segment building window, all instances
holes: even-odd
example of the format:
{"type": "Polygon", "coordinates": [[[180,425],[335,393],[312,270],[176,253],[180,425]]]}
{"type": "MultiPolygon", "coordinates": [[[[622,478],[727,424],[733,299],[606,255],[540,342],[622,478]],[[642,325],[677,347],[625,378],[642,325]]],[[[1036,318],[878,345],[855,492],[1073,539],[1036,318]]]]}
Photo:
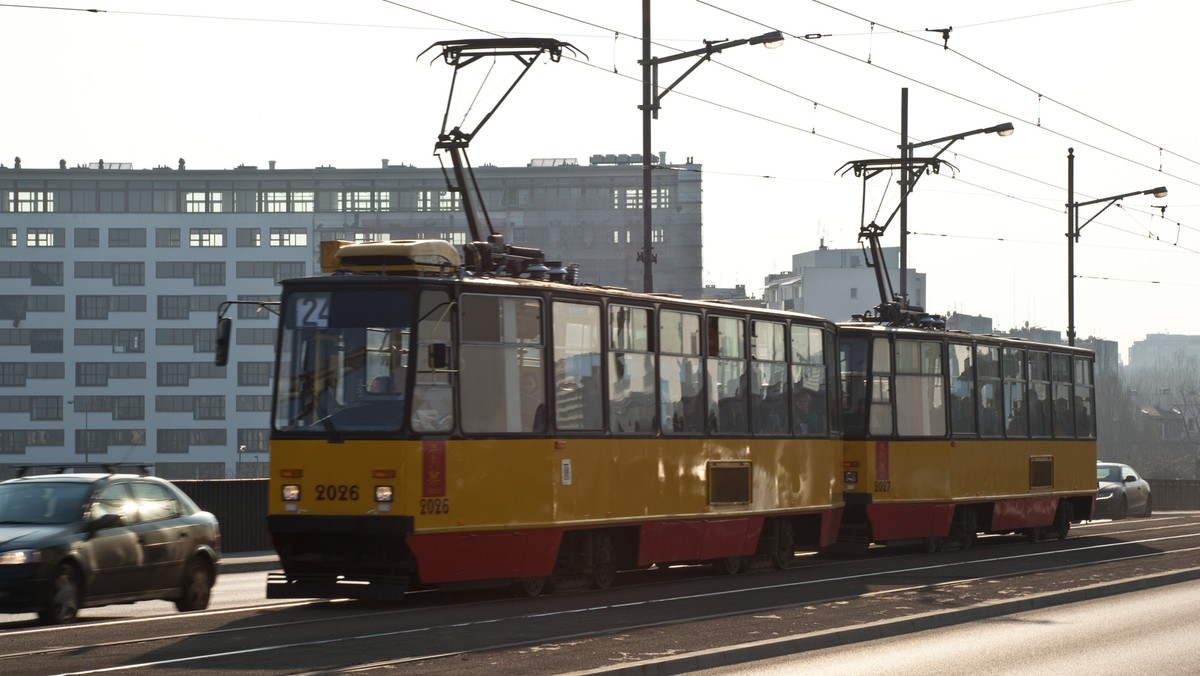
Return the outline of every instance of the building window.
{"type": "Polygon", "coordinates": [[[27,231],[26,246],[30,247],[59,247],[63,246],[61,228],[29,228],[27,231]]]}
{"type": "Polygon", "coordinates": [[[225,283],[225,267],[224,263],[216,262],[208,263],[196,263],[194,267],[193,279],[196,286],[223,286],[225,283]]]}
{"type": "Polygon", "coordinates": [[[145,416],[144,410],[145,410],[144,396],[140,395],[133,396],[118,396],[113,399],[112,411],[114,420],[144,420],[145,416]]]}
{"type": "Polygon", "coordinates": [[[189,231],[189,247],[225,247],[225,229],[194,228],[189,231]]]}
{"type": "Polygon", "coordinates": [[[138,262],[132,262],[128,263],[114,263],[112,272],[113,282],[115,286],[144,286],[145,282],[145,274],[144,263],[138,262]]]}
{"type": "Polygon", "coordinates": [[[187,386],[190,381],[190,367],[189,363],[183,362],[159,362],[157,366],[157,384],[160,386],[187,386]]]}
{"type": "Polygon", "coordinates": [[[0,247],[8,248],[17,246],[17,228],[0,228],[0,247]]]}
{"type": "Polygon", "coordinates": [[[270,384],[270,380],[272,369],[272,362],[239,362],[237,365],[239,386],[266,386],[270,384]]]}
{"type": "Polygon", "coordinates": [[[108,373],[107,364],[98,362],[76,362],[76,386],[106,386],[108,383],[108,373]]]}
{"type": "Polygon", "coordinates": [[[156,246],[162,248],[177,248],[181,246],[181,230],[178,228],[156,228],[156,246]]]}
{"type": "Polygon", "coordinates": [[[213,396],[198,396],[194,398],[193,418],[199,420],[221,420],[225,419],[225,396],[215,395],[213,396]]]}
{"type": "Polygon", "coordinates": [[[236,231],[236,246],[241,247],[257,247],[261,245],[261,232],[256,228],[238,228],[236,231]]]}
{"type": "Polygon", "coordinates": [[[9,191],[8,210],[14,212],[54,212],[54,193],[45,191],[9,191]]]}
{"type": "Polygon", "coordinates": [[[75,246],[78,248],[95,248],[99,247],[99,228],[74,228],[75,246]]]}
{"type": "Polygon", "coordinates": [[[368,191],[344,191],[337,194],[337,211],[372,211],[372,193],[368,191]]]}
{"type": "Polygon", "coordinates": [[[310,191],[297,191],[292,193],[292,212],[299,212],[308,213],[314,211],[314,192],[310,191]]]}
{"type": "Polygon", "coordinates": [[[129,247],[138,248],[146,247],[146,230],[142,228],[114,228],[109,230],[109,248],[125,248],[129,247]]]}
{"type": "Polygon", "coordinates": [[[107,319],[109,314],[109,296],[82,296],[77,296],[77,304],[76,319],[107,319]]]}
{"type": "Polygon", "coordinates": [[[308,245],[308,234],[306,229],[302,228],[271,228],[269,236],[269,246],[274,247],[303,247],[308,245]]]}
{"type": "Polygon", "coordinates": [[[187,319],[190,313],[191,301],[191,296],[158,296],[158,319],[187,319]]]}
{"type": "Polygon", "coordinates": [[[285,192],[264,192],[260,194],[260,211],[268,213],[288,212],[288,194],[285,192]]]}

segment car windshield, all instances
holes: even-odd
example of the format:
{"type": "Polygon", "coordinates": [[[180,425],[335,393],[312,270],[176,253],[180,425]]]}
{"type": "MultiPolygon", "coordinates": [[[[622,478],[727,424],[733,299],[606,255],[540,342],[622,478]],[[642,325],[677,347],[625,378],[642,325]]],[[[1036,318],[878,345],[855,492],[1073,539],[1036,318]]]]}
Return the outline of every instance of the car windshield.
{"type": "Polygon", "coordinates": [[[83,501],[90,488],[89,484],[77,482],[19,482],[0,484],[0,524],[67,524],[78,520],[81,515],[83,501]]]}
{"type": "Polygon", "coordinates": [[[1121,467],[1117,465],[1097,465],[1097,480],[1101,482],[1121,482],[1123,478],[1121,475],[1121,467]]]}

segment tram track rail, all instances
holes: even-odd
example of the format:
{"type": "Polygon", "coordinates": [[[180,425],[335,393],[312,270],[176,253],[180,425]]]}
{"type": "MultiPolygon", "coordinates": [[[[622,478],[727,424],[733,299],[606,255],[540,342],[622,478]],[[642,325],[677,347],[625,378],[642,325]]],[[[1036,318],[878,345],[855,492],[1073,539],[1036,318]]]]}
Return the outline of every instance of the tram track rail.
{"type": "Polygon", "coordinates": [[[685,570],[662,581],[645,581],[664,574],[642,573],[604,592],[582,592],[527,599],[426,595],[395,609],[359,602],[299,602],[192,614],[86,622],[59,628],[20,628],[0,633],[0,668],[7,673],[176,673],[180,670],[234,670],[268,674],[353,673],[402,666],[407,673],[438,673],[480,666],[479,661],[515,661],[514,670],[556,672],[576,670],[588,662],[612,667],[662,651],[664,640],[683,655],[712,648],[700,644],[719,638],[740,644],[757,635],[814,635],[950,611],[1088,589],[1152,579],[1154,575],[1200,576],[1200,514],[1097,524],[1077,529],[1064,541],[1019,544],[1012,538],[984,538],[971,552],[882,552],[858,559],[803,558],[790,570],[730,577],[685,570]]]}

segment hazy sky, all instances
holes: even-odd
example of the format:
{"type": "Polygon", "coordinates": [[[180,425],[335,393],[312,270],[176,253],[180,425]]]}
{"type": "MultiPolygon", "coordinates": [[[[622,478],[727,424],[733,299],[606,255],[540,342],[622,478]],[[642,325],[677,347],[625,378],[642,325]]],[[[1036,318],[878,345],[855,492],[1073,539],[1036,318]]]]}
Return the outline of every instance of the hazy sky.
{"type": "MultiPolygon", "coordinates": [[[[910,200],[909,263],[928,276],[928,310],[992,316],[999,330],[1025,324],[1067,330],[1067,148],[1074,147],[1077,202],[1167,185],[1169,198],[1130,197],[1086,225],[1076,249],[1076,332],[1118,340],[1124,349],[1149,333],[1200,334],[1200,316],[1189,301],[1200,289],[1200,134],[1194,133],[1198,4],[1176,0],[1038,0],[992,3],[949,1],[655,0],[652,19],[655,57],[777,29],[789,36],[782,48],[734,47],[699,67],[665,98],[653,129],[653,148],[674,162],[692,158],[704,167],[705,283],[761,291],[764,275],[789,269],[791,254],[826,245],[856,248],[863,202],[861,180],[836,172],[847,161],[898,156],[901,88],[909,88],[909,132],[914,143],[1009,121],[1017,127],[1012,137],[977,136],[958,142],[941,156],[959,170],[923,177],[910,200]],[[952,27],[947,44],[937,30],[952,27]]],[[[470,145],[472,162],[519,167],[534,158],[641,152],[641,2],[380,0],[300,1],[91,0],[34,7],[0,3],[4,104],[0,111],[0,163],[19,155],[27,168],[125,161],[138,168],[175,165],[182,156],[190,168],[226,168],[275,160],[280,168],[379,166],[380,159],[431,167],[453,70],[424,49],[439,40],[526,35],[570,41],[588,56],[536,65],[470,145]]],[[[509,58],[463,68],[450,123],[471,122],[510,81],[516,61],[509,58]]],[[[895,177],[880,175],[867,184],[866,217],[884,219],[898,203],[895,177]]],[[[669,84],[693,61],[662,64],[659,81],[669,84]]],[[[890,226],[883,244],[899,244],[899,221],[890,226]]],[[[1081,221],[1096,215],[1098,206],[1081,208],[1081,221]]]]}

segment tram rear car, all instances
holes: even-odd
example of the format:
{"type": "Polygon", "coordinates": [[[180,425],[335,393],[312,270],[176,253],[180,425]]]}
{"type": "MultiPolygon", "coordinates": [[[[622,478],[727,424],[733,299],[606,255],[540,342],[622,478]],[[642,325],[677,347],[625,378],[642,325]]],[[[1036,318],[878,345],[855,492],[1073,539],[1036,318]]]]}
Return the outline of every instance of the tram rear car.
{"type": "Polygon", "coordinates": [[[1096,497],[1093,354],[1083,349],[1002,338],[862,322],[839,325],[839,355],[843,393],[845,512],[839,543],[851,549],[873,543],[923,542],[933,551],[949,540],[969,548],[978,533],[1024,533],[1034,540],[1050,534],[1065,537],[1071,524],[1090,517],[1096,497]]]}
{"type": "Polygon", "coordinates": [[[396,597],[410,587],[485,580],[514,582],[527,594],[552,586],[608,586],[617,570],[682,562],[715,562],[732,572],[750,562],[787,566],[797,548],[817,548],[835,541],[843,503],[833,324],[818,318],[525,278],[463,277],[448,243],[393,242],[341,246],[326,264],[342,274],[283,282],[276,403],[273,418],[268,527],[283,568],[268,583],[269,597],[396,597]]]}

